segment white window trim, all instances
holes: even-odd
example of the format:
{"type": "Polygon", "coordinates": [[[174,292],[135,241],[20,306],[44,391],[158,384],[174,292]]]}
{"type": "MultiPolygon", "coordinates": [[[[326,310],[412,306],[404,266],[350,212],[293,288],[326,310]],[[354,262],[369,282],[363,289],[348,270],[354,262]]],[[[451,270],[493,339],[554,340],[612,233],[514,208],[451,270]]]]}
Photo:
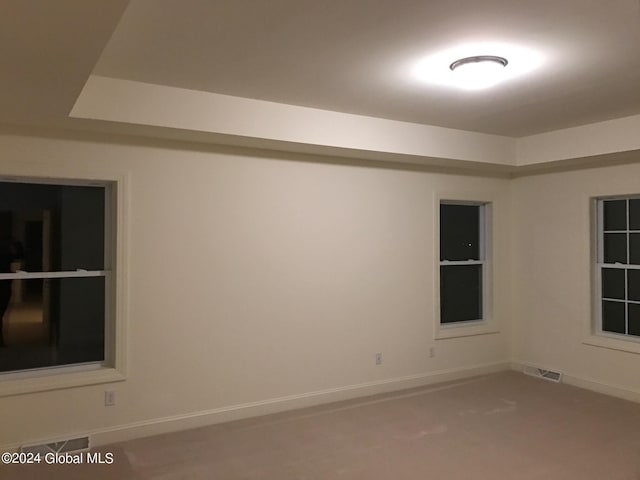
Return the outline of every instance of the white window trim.
{"type": "Polygon", "coordinates": [[[436,268],[434,268],[434,340],[438,340],[500,333],[493,311],[493,215],[495,200],[492,195],[438,192],[434,199],[434,256],[436,268]],[[484,263],[483,274],[483,318],[478,320],[445,324],[441,324],[440,287],[440,265],[473,264],[481,264],[484,263]],[[482,205],[480,231],[480,246],[484,259],[477,261],[449,262],[440,262],[440,203],[475,205],[482,205]]]}
{"type": "Polygon", "coordinates": [[[590,198],[591,211],[592,253],[591,257],[592,283],[592,314],[589,321],[588,330],[583,343],[587,345],[622,351],[630,353],[640,354],[640,337],[602,331],[602,309],[601,268],[608,268],[640,269],[640,265],[614,264],[606,264],[602,261],[604,257],[603,244],[604,227],[603,222],[603,206],[602,201],[607,200],[640,198],[640,194],[636,192],[631,194],[622,194],[594,197],[590,198]]]}
{"type": "Polygon", "coordinates": [[[14,273],[0,273],[0,280],[7,280],[36,279],[67,278],[77,278],[100,277],[106,277],[109,272],[104,270],[89,270],[80,269],[73,271],[36,272],[30,272],[19,270],[14,273]]]}
{"type": "Polygon", "coordinates": [[[115,245],[115,255],[105,250],[105,256],[111,260],[111,271],[33,272],[19,272],[0,275],[0,278],[48,278],[105,276],[106,291],[105,316],[114,320],[106,322],[105,341],[105,361],[11,372],[0,373],[0,397],[91,385],[124,381],[127,375],[128,280],[128,255],[127,251],[129,226],[128,208],[129,188],[129,174],[89,173],[82,175],[75,169],[43,178],[40,174],[41,164],[24,162],[20,170],[0,176],[0,181],[27,183],[38,183],[62,185],[101,186],[110,185],[106,190],[106,205],[115,205],[115,208],[106,208],[107,233],[112,236],[111,240],[105,242],[105,248],[115,245]]]}

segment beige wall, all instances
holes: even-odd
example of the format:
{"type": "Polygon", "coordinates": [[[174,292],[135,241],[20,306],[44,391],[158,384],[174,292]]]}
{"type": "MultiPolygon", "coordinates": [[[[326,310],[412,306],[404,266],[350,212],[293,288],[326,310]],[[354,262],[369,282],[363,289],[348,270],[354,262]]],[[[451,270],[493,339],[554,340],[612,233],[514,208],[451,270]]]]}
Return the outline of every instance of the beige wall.
{"type": "Polygon", "coordinates": [[[591,228],[590,197],[640,193],[640,165],[629,165],[527,177],[513,180],[513,255],[512,274],[515,296],[511,343],[514,361],[528,363],[563,371],[568,381],[591,388],[640,400],[640,370],[637,353],[623,350],[635,350],[640,353],[640,345],[626,341],[604,343],[590,334],[592,301],[591,266],[591,228]]]}
{"type": "Polygon", "coordinates": [[[12,445],[76,433],[87,433],[284,397],[410,377],[426,383],[432,373],[456,371],[508,361],[507,332],[510,308],[510,182],[506,180],[257,157],[245,152],[184,150],[178,145],[129,145],[49,138],[2,136],[0,174],[33,174],[82,177],[125,175],[129,177],[129,257],[128,380],[108,386],[96,385],[0,398],[0,445],[12,445]],[[434,248],[436,195],[441,192],[494,197],[494,309],[501,333],[434,341],[434,281],[438,266],[434,248]],[[117,406],[107,408],[102,405],[105,388],[117,390],[117,406]],[[374,366],[374,353],[383,352],[384,365],[374,366]],[[429,358],[429,347],[436,345],[436,357],[429,358]]]}

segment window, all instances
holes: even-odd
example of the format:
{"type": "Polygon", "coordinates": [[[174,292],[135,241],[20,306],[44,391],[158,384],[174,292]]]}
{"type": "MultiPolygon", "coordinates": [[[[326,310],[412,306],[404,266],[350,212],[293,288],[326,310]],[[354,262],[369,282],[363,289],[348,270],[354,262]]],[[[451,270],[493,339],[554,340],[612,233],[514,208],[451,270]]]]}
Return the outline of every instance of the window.
{"type": "Polygon", "coordinates": [[[0,185],[0,318],[2,329],[0,353],[0,377],[10,374],[27,372],[45,368],[79,366],[113,366],[114,299],[114,230],[111,217],[114,209],[111,183],[95,184],[65,184],[10,182],[2,181],[0,185]]]}
{"type": "Polygon", "coordinates": [[[456,325],[483,321],[485,317],[487,267],[485,238],[486,224],[486,204],[441,201],[440,207],[440,325],[456,325]]]}
{"type": "Polygon", "coordinates": [[[597,200],[596,289],[597,300],[596,317],[596,329],[599,334],[623,336],[640,340],[640,195],[639,197],[609,198],[597,200]]]}

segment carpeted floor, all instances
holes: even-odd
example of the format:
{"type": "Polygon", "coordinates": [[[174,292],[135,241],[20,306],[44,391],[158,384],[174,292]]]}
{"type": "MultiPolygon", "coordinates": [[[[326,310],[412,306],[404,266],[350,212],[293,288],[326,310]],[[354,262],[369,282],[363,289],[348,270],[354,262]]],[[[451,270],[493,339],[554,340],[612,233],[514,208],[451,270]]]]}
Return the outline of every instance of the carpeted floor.
{"type": "Polygon", "coordinates": [[[418,479],[457,480],[505,479],[516,480],[640,480],[640,405],[569,386],[535,379],[512,371],[467,380],[246,420],[115,444],[99,449],[103,453],[114,453],[114,465],[24,466],[0,466],[0,477],[4,480],[55,479],[108,479],[325,480],[335,479],[400,480],[418,479]]]}

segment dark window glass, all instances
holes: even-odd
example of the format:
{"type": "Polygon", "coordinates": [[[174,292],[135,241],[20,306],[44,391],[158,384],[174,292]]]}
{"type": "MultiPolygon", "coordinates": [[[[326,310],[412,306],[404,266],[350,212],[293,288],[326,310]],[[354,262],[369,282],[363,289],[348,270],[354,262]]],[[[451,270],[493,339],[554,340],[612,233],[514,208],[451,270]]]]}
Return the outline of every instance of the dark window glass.
{"type": "Polygon", "coordinates": [[[479,241],[480,237],[480,206],[476,205],[463,205],[441,204],[440,209],[440,260],[458,261],[465,260],[480,260],[480,255],[479,241]]]}
{"type": "MultiPolygon", "coordinates": [[[[105,361],[105,276],[89,277],[44,279],[40,278],[0,281],[0,342],[7,346],[0,348],[0,371],[5,372],[100,361],[105,361]]],[[[5,273],[20,270],[31,272],[61,272],[81,270],[92,271],[105,269],[105,187],[27,183],[0,182],[0,271],[5,273]]]]}
{"type": "Polygon", "coordinates": [[[640,265],[640,234],[636,233],[629,233],[629,263],[631,264],[640,265]]]}
{"type": "Polygon", "coordinates": [[[604,225],[604,230],[627,230],[627,223],[626,200],[610,200],[603,202],[603,209],[604,217],[603,221],[604,225]]]}
{"type": "Polygon", "coordinates": [[[640,336],[640,304],[628,304],[628,335],[640,336]]]}
{"type": "Polygon", "coordinates": [[[613,234],[604,234],[604,263],[627,263],[627,243],[626,234],[622,233],[615,233],[613,234]]]}
{"type": "Polygon", "coordinates": [[[631,199],[629,202],[629,230],[640,230],[640,199],[631,199]]]}
{"type": "Polygon", "coordinates": [[[482,319],[482,265],[448,265],[440,267],[440,289],[441,323],[447,323],[478,320],[482,319]]]}
{"type": "MultiPolygon", "coordinates": [[[[0,246],[0,270],[5,272],[18,269],[31,272],[48,271],[66,271],[79,269],[90,270],[104,270],[104,260],[105,187],[98,187],[0,182],[0,243],[10,242],[12,246],[12,257],[8,264],[2,251],[7,249],[0,246]]],[[[30,282],[34,289],[41,284],[30,282]]]]}
{"type": "Polygon", "coordinates": [[[603,301],[602,308],[602,330],[608,332],[626,334],[625,323],[625,303],[621,302],[603,301]]]}
{"type": "Polygon", "coordinates": [[[625,290],[625,269],[620,269],[602,268],[602,298],[621,299],[626,299],[625,290]]]}
{"type": "Polygon", "coordinates": [[[88,277],[83,278],[39,279],[42,295],[38,298],[27,295],[21,280],[10,281],[13,292],[11,303],[4,316],[4,340],[7,346],[0,350],[0,371],[4,372],[91,362],[101,362],[105,360],[105,277],[88,277]]]}
{"type": "Polygon", "coordinates": [[[629,300],[640,301],[640,270],[629,269],[627,272],[627,280],[628,298],[629,300]]]}

